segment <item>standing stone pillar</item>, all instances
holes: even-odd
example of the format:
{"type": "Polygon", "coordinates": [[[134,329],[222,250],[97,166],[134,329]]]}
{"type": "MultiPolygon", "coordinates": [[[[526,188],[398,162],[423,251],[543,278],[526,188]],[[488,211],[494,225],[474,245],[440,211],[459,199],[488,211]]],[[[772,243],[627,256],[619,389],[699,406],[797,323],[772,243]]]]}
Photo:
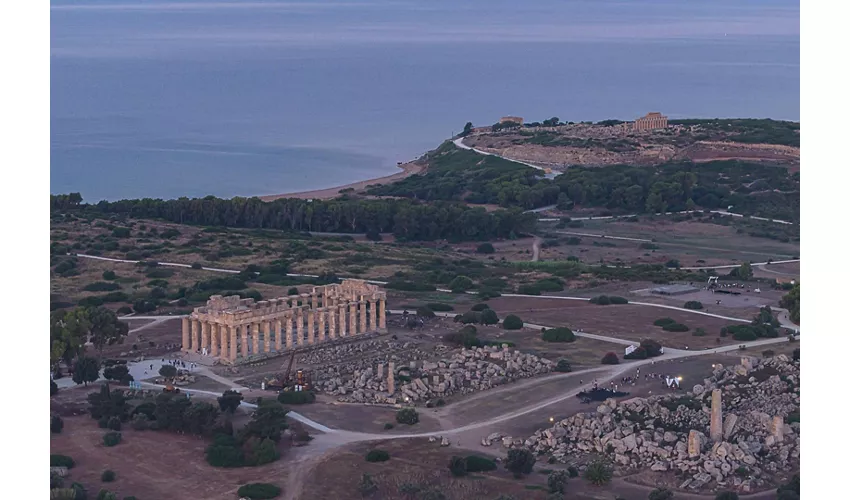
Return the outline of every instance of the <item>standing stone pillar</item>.
{"type": "Polygon", "coordinates": [[[209,325],[210,329],[210,344],[211,342],[210,351],[210,355],[214,356],[218,356],[219,336],[219,325],[215,323],[212,323],[209,325]]]}
{"type": "Polygon", "coordinates": [[[433,387],[435,387],[440,384],[440,379],[439,375],[433,375],[431,378],[431,382],[433,387]]]}
{"type": "Polygon", "coordinates": [[[318,296],[315,289],[314,289],[311,294],[311,309],[315,310],[316,309],[318,308],[318,296]]]}
{"type": "Polygon", "coordinates": [[[322,307],[317,310],[318,320],[318,342],[324,342],[326,334],[325,325],[326,308],[322,307]]]}
{"type": "Polygon", "coordinates": [[[298,347],[304,345],[304,329],[303,314],[302,309],[296,309],[296,317],[295,315],[296,323],[296,338],[298,347]]]}
{"type": "Polygon", "coordinates": [[[241,325],[239,326],[241,341],[241,354],[244,359],[248,356],[248,333],[249,325],[241,325]]]}
{"type": "Polygon", "coordinates": [[[379,363],[377,366],[377,373],[376,375],[379,380],[382,380],[383,378],[384,367],[383,363],[379,363]]]}
{"type": "Polygon", "coordinates": [[[338,309],[336,306],[332,305],[328,310],[328,334],[330,339],[332,340],[336,338],[336,317],[338,309]]]}
{"type": "Polygon", "coordinates": [[[284,318],[285,326],[285,330],[286,348],[290,350],[293,346],[293,313],[289,312],[284,318]]]}
{"type": "Polygon", "coordinates": [[[232,325],[228,327],[229,331],[229,344],[230,352],[229,357],[231,361],[235,361],[237,357],[237,352],[238,340],[237,336],[238,332],[238,327],[232,325]]]}
{"type": "Polygon", "coordinates": [[[275,329],[274,327],[275,334],[275,350],[279,352],[282,350],[282,337],[283,331],[282,320],[279,319],[275,321],[275,329]]]}
{"type": "Polygon", "coordinates": [[[386,302],[385,298],[379,298],[379,324],[378,329],[382,332],[387,332],[386,319],[386,302]]]}
{"type": "Polygon", "coordinates": [[[182,319],[182,351],[187,352],[190,350],[190,320],[187,316],[182,319]]]}
{"type": "Polygon", "coordinates": [[[260,323],[251,323],[252,345],[252,354],[259,354],[259,341],[260,327],[260,323]]]}
{"type": "Polygon", "coordinates": [[[359,329],[360,333],[364,333],[368,332],[367,323],[367,302],[366,297],[361,295],[359,303],[360,313],[360,322],[359,329]]]}
{"type": "Polygon", "coordinates": [[[263,330],[264,338],[264,352],[266,353],[270,352],[271,348],[271,337],[272,321],[265,321],[263,326],[264,326],[263,330]]]}
{"type": "Polygon", "coordinates": [[[373,296],[369,302],[369,322],[368,320],[369,325],[368,330],[372,332],[377,330],[377,315],[378,317],[377,308],[377,304],[373,296]]]}
{"type": "Polygon", "coordinates": [[[229,338],[228,326],[219,324],[221,325],[218,325],[220,345],[219,356],[222,358],[226,358],[228,355],[228,336],[229,338]]]}
{"type": "Polygon", "coordinates": [[[201,324],[201,343],[200,347],[202,350],[209,347],[210,343],[210,324],[204,320],[201,324]]]}
{"type": "Polygon", "coordinates": [[[191,331],[192,335],[191,340],[191,352],[197,352],[199,349],[200,340],[199,335],[199,324],[200,326],[199,320],[193,319],[191,325],[191,331]]]}
{"type": "Polygon", "coordinates": [[[782,417],[777,415],[773,417],[771,429],[772,436],[774,437],[774,442],[779,443],[784,441],[784,421],[782,417]]]}
{"type": "Polygon", "coordinates": [[[394,370],[395,366],[394,367],[394,362],[390,361],[388,366],[387,383],[388,392],[391,397],[395,392],[394,370]]]}
{"type": "Polygon", "coordinates": [[[349,331],[350,335],[354,335],[358,334],[356,321],[357,320],[356,313],[356,303],[348,302],[349,316],[349,331]]]}
{"type": "Polygon", "coordinates": [[[315,309],[311,309],[307,311],[307,341],[309,345],[314,344],[315,340],[314,338],[315,334],[314,330],[315,320],[315,309]]]}
{"type": "Polygon", "coordinates": [[[695,458],[700,456],[702,447],[702,441],[703,435],[701,432],[694,430],[690,430],[688,437],[688,443],[687,445],[689,458],[695,458]]]}
{"type": "Polygon", "coordinates": [[[721,391],[720,389],[715,389],[712,391],[711,402],[710,429],[710,437],[713,441],[718,442],[722,441],[723,434],[722,421],[722,410],[721,406],[722,402],[721,391]]]}
{"type": "Polygon", "coordinates": [[[344,338],[346,334],[345,331],[345,304],[341,304],[336,307],[336,313],[339,314],[339,336],[344,338]]]}

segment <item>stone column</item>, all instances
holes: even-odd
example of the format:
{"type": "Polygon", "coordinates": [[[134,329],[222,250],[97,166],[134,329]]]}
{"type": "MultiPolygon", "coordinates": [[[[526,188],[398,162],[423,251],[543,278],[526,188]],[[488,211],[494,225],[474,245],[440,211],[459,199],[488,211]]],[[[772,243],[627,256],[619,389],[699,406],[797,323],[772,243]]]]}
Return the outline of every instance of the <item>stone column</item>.
{"type": "Polygon", "coordinates": [[[237,350],[238,340],[237,336],[238,332],[238,326],[228,326],[229,334],[229,357],[231,361],[235,361],[237,357],[237,350]]]}
{"type": "Polygon", "coordinates": [[[264,329],[264,352],[268,353],[271,349],[271,332],[272,328],[271,325],[272,321],[265,321],[263,331],[264,329]]]}
{"type": "Polygon", "coordinates": [[[260,323],[251,323],[252,343],[252,354],[259,354],[259,341],[260,327],[260,323]]]}
{"type": "Polygon", "coordinates": [[[718,442],[722,441],[723,434],[722,421],[722,410],[721,406],[722,402],[721,391],[720,389],[715,389],[712,391],[711,402],[710,427],[710,437],[713,441],[718,442]]]}
{"type": "Polygon", "coordinates": [[[282,321],[283,320],[279,319],[275,321],[275,351],[282,351],[282,340],[283,328],[282,321]]]}
{"type": "Polygon", "coordinates": [[[302,309],[296,309],[295,321],[296,319],[296,338],[298,347],[304,345],[304,329],[303,314],[302,309]]]}
{"type": "Polygon", "coordinates": [[[357,328],[356,303],[348,302],[349,316],[349,331],[350,335],[356,335],[358,332],[357,328]]]}
{"type": "Polygon", "coordinates": [[[368,331],[372,332],[377,330],[377,319],[378,314],[377,309],[377,304],[373,296],[369,302],[369,311],[368,309],[369,317],[369,324],[368,331]]]}
{"type": "Polygon", "coordinates": [[[386,319],[386,298],[379,298],[379,324],[378,329],[382,332],[387,332],[386,319]]]}
{"type": "Polygon", "coordinates": [[[211,323],[209,326],[210,330],[210,344],[211,342],[210,351],[210,355],[214,356],[218,356],[219,338],[219,325],[215,323],[211,323]]]}
{"type": "Polygon", "coordinates": [[[218,325],[220,345],[219,356],[222,358],[226,358],[228,355],[228,340],[229,336],[228,327],[225,325],[218,325]]]}
{"type": "Polygon", "coordinates": [[[688,445],[688,454],[691,459],[697,457],[701,454],[702,444],[702,439],[703,435],[698,431],[692,429],[689,433],[687,447],[688,445]]]}
{"type": "Polygon", "coordinates": [[[775,442],[779,443],[784,441],[784,421],[782,417],[777,415],[773,417],[771,428],[771,432],[775,442]]]}
{"type": "Polygon", "coordinates": [[[187,352],[190,350],[190,320],[187,316],[182,319],[182,351],[187,352]]]}
{"type": "Polygon", "coordinates": [[[376,375],[379,380],[382,380],[384,376],[383,374],[384,370],[384,366],[382,362],[377,365],[377,371],[376,375]]]}
{"type": "Polygon", "coordinates": [[[325,327],[325,318],[327,309],[323,307],[317,310],[318,320],[318,326],[317,324],[318,332],[318,342],[324,342],[326,334],[325,327]]]}
{"type": "Polygon", "coordinates": [[[333,304],[328,310],[328,334],[330,339],[332,340],[336,338],[336,316],[338,312],[338,308],[333,304]]]}
{"type": "Polygon", "coordinates": [[[249,325],[240,325],[239,327],[241,339],[241,354],[243,358],[248,357],[248,333],[249,325]]]}
{"type": "Polygon", "coordinates": [[[201,324],[201,342],[200,349],[208,348],[210,344],[210,324],[204,320],[201,324]]]}
{"type": "Polygon", "coordinates": [[[315,320],[315,309],[311,309],[307,311],[307,343],[311,345],[315,342],[314,336],[315,336],[314,328],[315,320]]]}
{"type": "Polygon", "coordinates": [[[394,367],[394,362],[390,361],[388,366],[387,383],[388,392],[391,397],[395,392],[394,371],[395,365],[394,367]]]}
{"type": "Polygon", "coordinates": [[[311,309],[315,310],[316,309],[318,308],[318,296],[315,290],[315,288],[311,293],[311,309]]]}
{"type": "Polygon", "coordinates": [[[286,348],[290,350],[293,346],[293,313],[291,312],[284,317],[285,326],[285,330],[286,348]]]}
{"type": "Polygon", "coordinates": [[[367,302],[366,297],[361,295],[359,303],[360,313],[360,320],[359,329],[360,333],[364,333],[368,332],[367,323],[367,302]]]}
{"type": "Polygon", "coordinates": [[[341,304],[338,306],[339,322],[339,336],[344,338],[347,334],[346,323],[346,308],[345,304],[341,304]]]}
{"type": "Polygon", "coordinates": [[[191,325],[191,331],[192,335],[191,340],[191,352],[197,352],[199,349],[200,340],[199,335],[199,324],[200,326],[199,320],[193,319],[191,325]]]}

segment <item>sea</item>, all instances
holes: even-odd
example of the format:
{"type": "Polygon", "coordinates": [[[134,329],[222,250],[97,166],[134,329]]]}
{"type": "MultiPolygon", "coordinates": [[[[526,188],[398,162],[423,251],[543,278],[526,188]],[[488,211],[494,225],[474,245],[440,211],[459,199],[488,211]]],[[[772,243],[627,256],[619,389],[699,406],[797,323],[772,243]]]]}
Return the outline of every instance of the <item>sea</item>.
{"type": "Polygon", "coordinates": [[[216,0],[51,0],[51,193],[81,192],[86,202],[132,198],[223,197],[265,195],[325,188],[396,173],[397,163],[415,159],[461,130],[467,120],[478,126],[492,124],[506,114],[537,122],[556,115],[562,121],[630,120],[654,110],[673,118],[753,117],[800,120],[800,15],[799,0],[351,0],[256,1],[216,0]]]}

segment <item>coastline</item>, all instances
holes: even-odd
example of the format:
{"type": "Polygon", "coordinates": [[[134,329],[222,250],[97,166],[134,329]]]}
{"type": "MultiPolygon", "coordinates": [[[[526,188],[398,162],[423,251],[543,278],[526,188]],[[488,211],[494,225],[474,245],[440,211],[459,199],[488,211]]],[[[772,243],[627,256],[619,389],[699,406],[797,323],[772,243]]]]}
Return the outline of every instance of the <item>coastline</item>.
{"type": "Polygon", "coordinates": [[[415,161],[402,164],[397,166],[403,171],[387,176],[360,181],[353,183],[322,189],[307,191],[285,193],[262,196],[258,197],[264,201],[271,201],[282,198],[313,199],[319,199],[323,200],[335,198],[340,195],[340,191],[344,189],[351,189],[358,191],[366,188],[368,185],[398,181],[411,175],[421,173],[426,169],[424,164],[415,161]]]}

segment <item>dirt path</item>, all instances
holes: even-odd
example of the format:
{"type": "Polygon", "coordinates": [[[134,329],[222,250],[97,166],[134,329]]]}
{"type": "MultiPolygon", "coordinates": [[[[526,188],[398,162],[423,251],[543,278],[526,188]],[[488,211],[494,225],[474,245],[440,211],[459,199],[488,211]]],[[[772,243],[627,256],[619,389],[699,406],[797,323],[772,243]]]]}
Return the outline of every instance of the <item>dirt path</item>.
{"type": "Polygon", "coordinates": [[[531,261],[536,263],[539,259],[540,249],[540,243],[542,242],[542,238],[538,237],[539,236],[534,236],[532,246],[532,256],[531,261]]]}

